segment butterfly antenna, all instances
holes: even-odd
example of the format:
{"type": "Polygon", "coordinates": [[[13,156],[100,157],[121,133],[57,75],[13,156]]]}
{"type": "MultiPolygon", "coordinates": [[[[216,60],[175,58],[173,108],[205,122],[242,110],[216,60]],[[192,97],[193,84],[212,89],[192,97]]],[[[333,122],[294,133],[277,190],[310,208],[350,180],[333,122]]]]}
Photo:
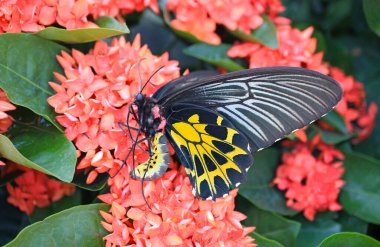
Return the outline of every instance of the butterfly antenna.
{"type": "Polygon", "coordinates": [[[140,65],[142,61],[146,59],[147,58],[141,58],[138,63],[137,65],[138,69],[139,79],[139,92],[143,91],[142,90],[142,81],[141,68],[140,70],[141,66],[142,65],[140,65]]]}
{"type": "Polygon", "coordinates": [[[158,68],[148,79],[142,88],[141,87],[140,93],[142,93],[142,92],[147,85],[153,77],[155,75],[162,69],[166,66],[162,66],[158,68]]]}

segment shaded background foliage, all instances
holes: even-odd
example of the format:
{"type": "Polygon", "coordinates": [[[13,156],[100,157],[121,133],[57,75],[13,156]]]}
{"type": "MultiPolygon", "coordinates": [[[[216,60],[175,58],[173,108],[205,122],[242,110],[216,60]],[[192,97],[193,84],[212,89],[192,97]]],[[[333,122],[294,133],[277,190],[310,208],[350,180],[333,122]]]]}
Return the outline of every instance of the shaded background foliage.
{"type": "MultiPolygon", "coordinates": [[[[374,31],[369,28],[361,0],[282,0],[287,9],[284,15],[292,19],[292,25],[301,29],[311,26],[315,28],[314,35],[318,40],[318,50],[324,51],[326,61],[341,68],[348,74],[353,75],[360,81],[364,83],[368,101],[373,101],[380,105],[380,98],[378,94],[380,90],[380,45],[379,38],[374,31]]],[[[257,243],[263,246],[316,246],[325,238],[335,233],[346,231],[365,233],[380,240],[380,226],[368,223],[344,211],[338,212],[319,213],[315,221],[309,222],[300,215],[285,206],[285,199],[280,196],[282,192],[272,188],[265,198],[255,198],[254,208],[248,198],[263,195],[254,192],[264,185],[268,185],[273,179],[275,167],[279,164],[280,152],[275,149],[269,149],[259,153],[256,157],[255,169],[252,169],[250,188],[242,186],[241,194],[237,200],[237,209],[248,215],[248,219],[243,223],[247,225],[255,225],[257,229],[253,235],[257,243]],[[282,204],[277,203],[282,200],[282,204]]],[[[180,39],[165,25],[164,20],[147,10],[141,14],[129,15],[126,21],[131,31],[130,40],[138,33],[142,33],[142,42],[147,44],[154,54],[159,54],[168,51],[171,58],[180,61],[180,68],[189,68],[193,70],[212,68],[214,66],[186,54],[192,54],[187,47],[191,44],[184,39],[180,39]]],[[[42,219],[51,214],[76,205],[95,202],[98,193],[82,190],[69,200],[62,200],[51,205],[48,210],[38,210],[29,218],[14,208],[10,208],[5,202],[7,193],[2,188],[0,193],[1,199],[2,227],[10,226],[4,231],[0,231],[0,244],[6,243],[10,240],[24,227],[28,224],[42,219]]],[[[352,149],[380,159],[380,124],[377,124],[371,136],[352,149]]],[[[91,48],[92,44],[71,45],[83,51],[91,48]]],[[[95,190],[101,188],[105,181],[100,178],[100,182],[91,187],[99,185],[95,190]]],[[[236,66],[246,66],[245,61],[237,60],[236,66]]],[[[216,57],[212,60],[223,60],[223,57],[216,57]]],[[[377,122],[380,122],[380,114],[377,114],[377,122]]],[[[375,177],[378,181],[369,182],[380,183],[380,179],[375,177]]],[[[360,166],[360,159],[356,165],[360,166]]]]}
{"type": "MultiPolygon", "coordinates": [[[[287,8],[284,14],[293,20],[293,26],[300,28],[307,27],[311,25],[315,27],[314,35],[318,40],[318,45],[317,49],[325,52],[324,58],[332,64],[341,68],[348,74],[353,75],[364,84],[368,102],[372,102],[380,103],[380,99],[378,95],[380,88],[380,46],[379,37],[370,28],[366,19],[363,3],[367,1],[355,0],[338,0],[334,1],[312,0],[284,0],[283,2],[287,8]]],[[[380,140],[378,137],[380,134],[380,125],[376,124],[374,131],[370,137],[359,144],[354,149],[380,159],[380,140]]],[[[370,8],[376,8],[380,3],[376,1],[372,1],[373,3],[370,8]]],[[[376,123],[379,123],[380,116],[377,115],[376,123]]]]}

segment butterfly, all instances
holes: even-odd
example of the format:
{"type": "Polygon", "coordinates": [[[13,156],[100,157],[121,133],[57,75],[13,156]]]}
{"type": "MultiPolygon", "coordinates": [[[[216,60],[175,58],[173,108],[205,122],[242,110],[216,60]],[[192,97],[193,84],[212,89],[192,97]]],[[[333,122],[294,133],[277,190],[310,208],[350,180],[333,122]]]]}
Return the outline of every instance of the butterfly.
{"type": "Polygon", "coordinates": [[[159,88],[151,97],[142,93],[144,86],[130,105],[128,115],[132,114],[138,124],[138,128],[130,127],[129,116],[123,126],[128,128],[125,132],[132,137],[131,130],[137,131],[137,136],[142,135],[146,137],[139,139],[135,138],[132,148],[133,152],[140,143],[146,141],[148,146],[149,159],[132,170],[130,176],[135,179],[152,180],[161,177],[168,168],[169,156],[168,141],[172,145],[180,161],[184,166],[193,187],[193,194],[203,199],[214,199],[228,195],[229,191],[238,186],[246,180],[248,170],[253,164],[253,154],[327,114],[341,100],[343,90],[335,80],[318,72],[300,68],[286,67],[270,67],[245,70],[218,75],[211,72],[196,72],[176,79],[159,88]]]}

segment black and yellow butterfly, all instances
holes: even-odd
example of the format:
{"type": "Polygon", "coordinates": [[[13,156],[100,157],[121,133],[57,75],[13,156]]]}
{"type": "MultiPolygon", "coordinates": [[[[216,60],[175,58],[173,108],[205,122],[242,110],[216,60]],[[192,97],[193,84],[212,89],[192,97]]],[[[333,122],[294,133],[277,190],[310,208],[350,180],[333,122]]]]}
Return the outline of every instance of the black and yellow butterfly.
{"type": "Polygon", "coordinates": [[[267,68],[252,69],[219,75],[212,75],[208,72],[200,72],[191,74],[172,81],[159,89],[150,97],[139,92],[130,106],[130,112],[139,124],[139,128],[132,128],[127,124],[129,136],[132,129],[138,132],[137,136],[142,133],[146,137],[136,141],[132,147],[133,151],[139,143],[148,139],[148,150],[150,157],[148,161],[136,167],[131,173],[131,178],[150,180],[160,177],[166,170],[169,164],[168,139],[185,168],[193,187],[193,194],[204,199],[214,199],[228,194],[229,190],[236,187],[246,179],[248,169],[252,166],[253,162],[252,154],[270,145],[296,130],[311,123],[327,113],[338,103],[342,96],[342,91],[338,83],[329,77],[313,71],[305,69],[286,67],[271,67],[267,68]],[[161,121],[166,121],[163,130],[159,129],[161,121]],[[154,114],[157,107],[159,114],[154,114]]]}

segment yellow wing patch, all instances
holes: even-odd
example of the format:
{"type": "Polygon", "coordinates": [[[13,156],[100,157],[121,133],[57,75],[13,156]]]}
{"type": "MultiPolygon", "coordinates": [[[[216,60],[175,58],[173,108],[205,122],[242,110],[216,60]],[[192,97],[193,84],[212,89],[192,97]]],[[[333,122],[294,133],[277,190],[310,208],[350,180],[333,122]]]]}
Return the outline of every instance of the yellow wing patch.
{"type": "Polygon", "coordinates": [[[176,152],[184,165],[193,185],[195,194],[203,198],[210,198],[214,199],[228,193],[229,189],[241,183],[245,178],[247,169],[253,162],[249,149],[249,145],[247,139],[241,134],[225,119],[221,116],[210,110],[200,109],[186,109],[173,116],[169,120],[172,127],[168,132],[176,149],[176,152]]]}

